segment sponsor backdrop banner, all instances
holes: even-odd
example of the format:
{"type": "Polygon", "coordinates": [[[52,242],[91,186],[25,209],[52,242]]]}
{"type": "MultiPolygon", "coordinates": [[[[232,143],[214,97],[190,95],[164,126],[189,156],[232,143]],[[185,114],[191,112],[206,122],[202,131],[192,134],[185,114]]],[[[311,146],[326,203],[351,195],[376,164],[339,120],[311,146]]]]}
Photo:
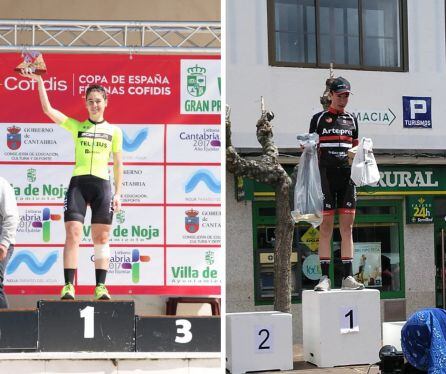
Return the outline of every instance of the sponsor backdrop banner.
{"type": "MultiPolygon", "coordinates": [[[[108,105],[105,115],[107,121],[120,127],[123,133],[124,173],[122,195],[123,209],[115,215],[110,238],[111,260],[107,282],[112,293],[183,295],[219,295],[222,275],[221,239],[220,100],[221,78],[219,56],[148,56],[69,54],[44,54],[48,71],[43,77],[52,106],[68,116],[80,120],[86,120],[85,93],[88,86],[95,83],[103,85],[108,92],[108,105]]],[[[2,104],[0,115],[0,163],[3,175],[13,186],[19,207],[20,218],[16,249],[6,270],[6,288],[10,294],[57,294],[63,282],[63,247],[65,236],[63,217],[63,202],[74,164],[74,147],[71,134],[50,121],[41,110],[36,84],[12,71],[21,60],[20,54],[0,53],[0,97],[2,104]]],[[[76,283],[77,294],[91,294],[94,286],[94,261],[91,237],[90,210],[88,209],[83,230],[76,283]]],[[[113,184],[112,164],[110,159],[110,176],[113,184]]]]}

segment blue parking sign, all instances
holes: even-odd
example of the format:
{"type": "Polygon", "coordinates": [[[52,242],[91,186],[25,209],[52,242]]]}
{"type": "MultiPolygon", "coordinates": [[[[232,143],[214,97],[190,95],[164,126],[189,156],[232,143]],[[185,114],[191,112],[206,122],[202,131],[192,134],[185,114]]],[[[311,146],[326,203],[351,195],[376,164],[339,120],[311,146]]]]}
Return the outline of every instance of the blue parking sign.
{"type": "Polygon", "coordinates": [[[431,105],[431,97],[421,97],[403,96],[403,128],[432,128],[431,105]]]}

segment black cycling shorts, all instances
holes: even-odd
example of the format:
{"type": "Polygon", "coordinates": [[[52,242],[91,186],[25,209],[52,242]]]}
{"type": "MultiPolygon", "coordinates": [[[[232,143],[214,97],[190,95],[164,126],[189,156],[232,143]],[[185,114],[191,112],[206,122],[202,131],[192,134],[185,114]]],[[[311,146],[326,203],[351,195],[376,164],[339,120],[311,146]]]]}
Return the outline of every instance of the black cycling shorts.
{"type": "Polygon", "coordinates": [[[70,181],[69,187],[66,194],[64,204],[64,221],[76,221],[84,223],[87,205],[90,205],[92,213],[91,223],[108,224],[112,224],[113,214],[113,196],[111,192],[111,188],[110,181],[91,175],[83,175],[81,176],[73,176],[70,181]]]}
{"type": "Polygon", "coordinates": [[[351,172],[350,168],[342,168],[332,167],[330,168],[320,167],[322,191],[324,195],[324,215],[329,215],[334,214],[337,208],[340,214],[351,214],[355,213],[356,203],[356,188],[350,177],[351,172]]]}

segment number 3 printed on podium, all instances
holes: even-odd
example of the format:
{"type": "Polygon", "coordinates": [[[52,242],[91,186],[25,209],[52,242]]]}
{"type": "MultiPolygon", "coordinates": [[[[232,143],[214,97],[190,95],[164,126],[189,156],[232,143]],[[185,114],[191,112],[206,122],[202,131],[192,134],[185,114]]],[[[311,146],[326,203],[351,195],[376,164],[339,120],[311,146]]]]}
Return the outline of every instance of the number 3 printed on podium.
{"type": "Polygon", "coordinates": [[[192,340],[193,336],[191,332],[191,328],[192,326],[190,321],[185,319],[179,319],[175,321],[176,325],[176,326],[180,326],[177,329],[177,335],[174,342],[179,343],[186,344],[190,342],[192,340]],[[180,337],[179,334],[183,334],[180,337]]]}

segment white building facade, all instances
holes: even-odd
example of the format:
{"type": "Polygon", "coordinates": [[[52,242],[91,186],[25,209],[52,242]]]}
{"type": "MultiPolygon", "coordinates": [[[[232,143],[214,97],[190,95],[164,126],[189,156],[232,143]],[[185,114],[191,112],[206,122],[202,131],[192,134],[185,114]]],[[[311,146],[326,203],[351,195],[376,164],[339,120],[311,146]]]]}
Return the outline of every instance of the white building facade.
{"type": "MultiPolygon", "coordinates": [[[[359,258],[364,254],[367,258],[363,277],[367,286],[381,291],[383,321],[402,320],[419,308],[435,306],[444,308],[444,233],[446,229],[446,153],[444,149],[446,111],[442,104],[446,71],[445,24],[445,2],[437,0],[420,1],[414,0],[227,0],[227,103],[231,106],[232,142],[242,155],[255,158],[261,151],[255,135],[255,124],[260,115],[260,96],[265,97],[266,109],[274,112],[274,138],[281,154],[281,161],[290,171],[298,161],[296,135],[308,132],[311,115],[322,110],[319,99],[325,88],[331,61],[334,65],[334,75],[346,77],[351,83],[353,92],[347,109],[358,117],[360,137],[371,137],[382,177],[378,187],[358,189],[358,206],[354,229],[355,255],[354,269],[359,267],[359,258]]],[[[228,173],[226,214],[227,224],[227,312],[272,309],[274,276],[273,265],[274,228],[276,224],[273,191],[266,186],[247,180],[239,181],[228,173]]],[[[312,289],[318,276],[318,232],[303,224],[296,226],[292,258],[294,341],[301,341],[301,289],[312,289]]],[[[340,266],[339,234],[335,229],[333,240],[334,269],[340,266]]],[[[330,277],[335,285],[340,282],[332,268],[330,277]]]]}

